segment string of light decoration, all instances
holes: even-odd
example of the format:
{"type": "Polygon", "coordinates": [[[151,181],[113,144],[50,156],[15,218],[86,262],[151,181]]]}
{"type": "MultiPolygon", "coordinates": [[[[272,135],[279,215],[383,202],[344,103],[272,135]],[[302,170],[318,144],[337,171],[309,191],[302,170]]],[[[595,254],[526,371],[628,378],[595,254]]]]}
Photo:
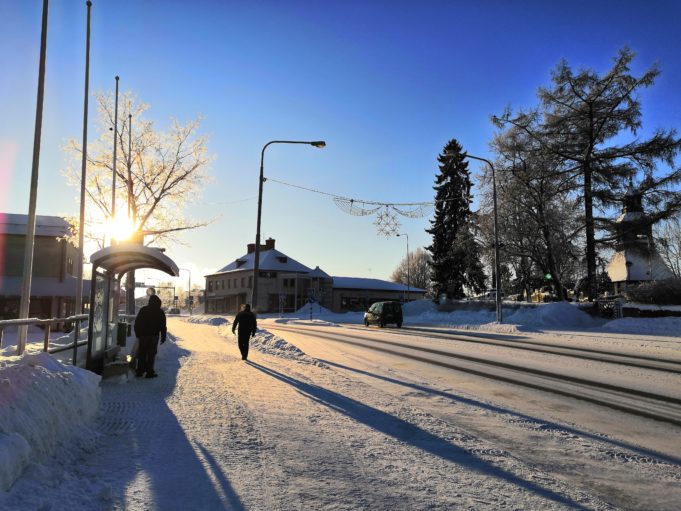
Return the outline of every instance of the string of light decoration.
{"type": "Polygon", "coordinates": [[[338,208],[345,213],[355,216],[366,216],[375,215],[374,225],[376,226],[378,234],[388,237],[397,235],[401,230],[401,225],[398,219],[398,215],[410,218],[422,218],[428,215],[435,203],[431,202],[392,203],[350,198],[286,182],[271,178],[265,178],[266,181],[271,181],[283,185],[330,197],[338,208]]]}

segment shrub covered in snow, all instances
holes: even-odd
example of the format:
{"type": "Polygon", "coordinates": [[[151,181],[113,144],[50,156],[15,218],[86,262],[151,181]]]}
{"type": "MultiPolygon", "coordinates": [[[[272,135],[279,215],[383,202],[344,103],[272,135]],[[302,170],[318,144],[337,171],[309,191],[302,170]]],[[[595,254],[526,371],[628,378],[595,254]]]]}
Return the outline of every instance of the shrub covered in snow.
{"type": "Polygon", "coordinates": [[[681,305],[681,279],[667,279],[663,280],[642,283],[636,286],[627,288],[623,293],[624,297],[629,301],[641,303],[660,305],[681,305]]]}

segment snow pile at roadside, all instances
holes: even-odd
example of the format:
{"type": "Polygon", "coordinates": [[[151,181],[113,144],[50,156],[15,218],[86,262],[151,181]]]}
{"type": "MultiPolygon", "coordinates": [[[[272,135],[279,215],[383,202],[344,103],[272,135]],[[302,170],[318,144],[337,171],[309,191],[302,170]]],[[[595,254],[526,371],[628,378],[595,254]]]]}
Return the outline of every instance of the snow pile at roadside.
{"type": "Polygon", "coordinates": [[[299,349],[282,338],[275,335],[265,330],[259,330],[254,337],[251,338],[250,347],[260,352],[278,357],[303,363],[316,365],[322,367],[326,367],[324,364],[309,356],[299,349]]]}
{"type": "Polygon", "coordinates": [[[312,311],[313,316],[324,316],[333,315],[334,313],[328,309],[322,306],[317,303],[306,303],[295,312],[295,316],[303,318],[307,316],[309,319],[310,311],[312,311]]]}
{"type": "Polygon", "coordinates": [[[336,313],[326,308],[321,306],[317,303],[307,303],[295,312],[283,314],[279,319],[286,319],[310,320],[310,312],[312,312],[312,321],[326,321],[330,327],[332,323],[355,323],[359,324],[363,322],[363,312],[352,312],[336,313]]]}
{"type": "Polygon", "coordinates": [[[98,411],[100,397],[99,376],[80,368],[62,365],[45,352],[15,357],[0,362],[0,490],[7,491],[30,463],[37,463],[54,452],[59,447],[63,446],[93,419],[98,411]]]}
{"type": "Polygon", "coordinates": [[[207,315],[200,315],[198,316],[192,316],[184,320],[190,323],[207,324],[214,326],[219,326],[223,325],[230,324],[230,322],[226,317],[222,316],[214,315],[215,316],[207,315]]]}
{"type": "Polygon", "coordinates": [[[598,327],[602,322],[594,318],[585,312],[581,310],[574,304],[566,302],[553,302],[555,303],[537,304],[534,306],[522,306],[516,309],[512,309],[506,314],[505,321],[515,324],[529,326],[538,328],[559,329],[581,329],[598,327]]]}
{"type": "Polygon", "coordinates": [[[673,336],[677,337],[681,335],[681,317],[660,317],[658,318],[625,318],[613,320],[608,322],[600,329],[601,331],[617,333],[629,333],[647,335],[673,336]]]}
{"type": "Polygon", "coordinates": [[[409,302],[403,305],[403,312],[404,316],[416,316],[421,315],[425,313],[437,312],[436,305],[431,299],[422,299],[409,302]]]}
{"type": "Polygon", "coordinates": [[[496,314],[492,307],[483,307],[464,302],[459,310],[448,312],[440,312],[432,301],[426,299],[407,303],[403,309],[407,322],[413,324],[430,324],[479,330],[486,330],[504,333],[545,329],[585,329],[598,327],[602,322],[593,318],[581,310],[574,304],[563,302],[527,305],[520,303],[511,305],[505,304],[503,308],[504,324],[496,324],[496,314]]]}

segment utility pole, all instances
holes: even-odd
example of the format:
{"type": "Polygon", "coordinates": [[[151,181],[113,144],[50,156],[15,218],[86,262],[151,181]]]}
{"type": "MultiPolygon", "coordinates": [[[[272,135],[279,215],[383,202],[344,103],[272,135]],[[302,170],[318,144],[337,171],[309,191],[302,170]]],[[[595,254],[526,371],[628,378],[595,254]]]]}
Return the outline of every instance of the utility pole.
{"type": "MultiPolygon", "coordinates": [[[[33,264],[36,216],[37,194],[39,171],[39,164],[43,108],[47,34],[48,12],[48,0],[43,0],[42,24],[41,33],[41,44],[39,62],[39,70],[34,138],[32,167],[29,202],[29,210],[25,242],[22,289],[20,301],[20,318],[27,319],[29,314],[33,264]]],[[[22,354],[25,349],[28,326],[19,327],[18,348],[18,354],[22,354]]]]}
{"type": "MultiPolygon", "coordinates": [[[[78,250],[79,254],[78,271],[78,279],[76,293],[76,299],[75,314],[81,314],[82,310],[82,303],[84,244],[85,216],[85,196],[87,164],[87,134],[88,112],[89,80],[90,38],[90,29],[91,11],[92,1],[86,1],[87,9],[86,50],[84,96],[83,132],[82,155],[81,182],[80,205],[79,230],[79,241],[78,250]]],[[[76,333],[76,343],[77,341],[78,333],[76,333]]]]}

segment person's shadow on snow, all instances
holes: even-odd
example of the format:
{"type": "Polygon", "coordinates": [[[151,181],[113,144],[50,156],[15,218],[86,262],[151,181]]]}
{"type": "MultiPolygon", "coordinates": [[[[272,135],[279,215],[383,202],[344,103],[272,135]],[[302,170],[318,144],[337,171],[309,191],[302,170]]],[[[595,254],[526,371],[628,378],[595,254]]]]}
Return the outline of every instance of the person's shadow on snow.
{"type": "Polygon", "coordinates": [[[574,509],[583,510],[589,509],[566,496],[515,475],[480,458],[460,447],[400,418],[367,405],[361,402],[322,387],[304,382],[249,360],[250,365],[256,369],[295,388],[299,393],[318,403],[326,406],[384,434],[463,467],[500,479],[550,500],[569,506],[574,509]]]}
{"type": "Polygon", "coordinates": [[[98,425],[103,435],[96,455],[98,464],[105,466],[112,490],[111,508],[120,508],[174,510],[197,509],[233,509],[241,511],[245,508],[219,465],[197,438],[190,438],[165,400],[174,392],[182,359],[190,354],[170,339],[159,350],[156,362],[157,378],[151,379],[130,377],[127,384],[105,383],[102,389],[102,400],[98,425]]]}

